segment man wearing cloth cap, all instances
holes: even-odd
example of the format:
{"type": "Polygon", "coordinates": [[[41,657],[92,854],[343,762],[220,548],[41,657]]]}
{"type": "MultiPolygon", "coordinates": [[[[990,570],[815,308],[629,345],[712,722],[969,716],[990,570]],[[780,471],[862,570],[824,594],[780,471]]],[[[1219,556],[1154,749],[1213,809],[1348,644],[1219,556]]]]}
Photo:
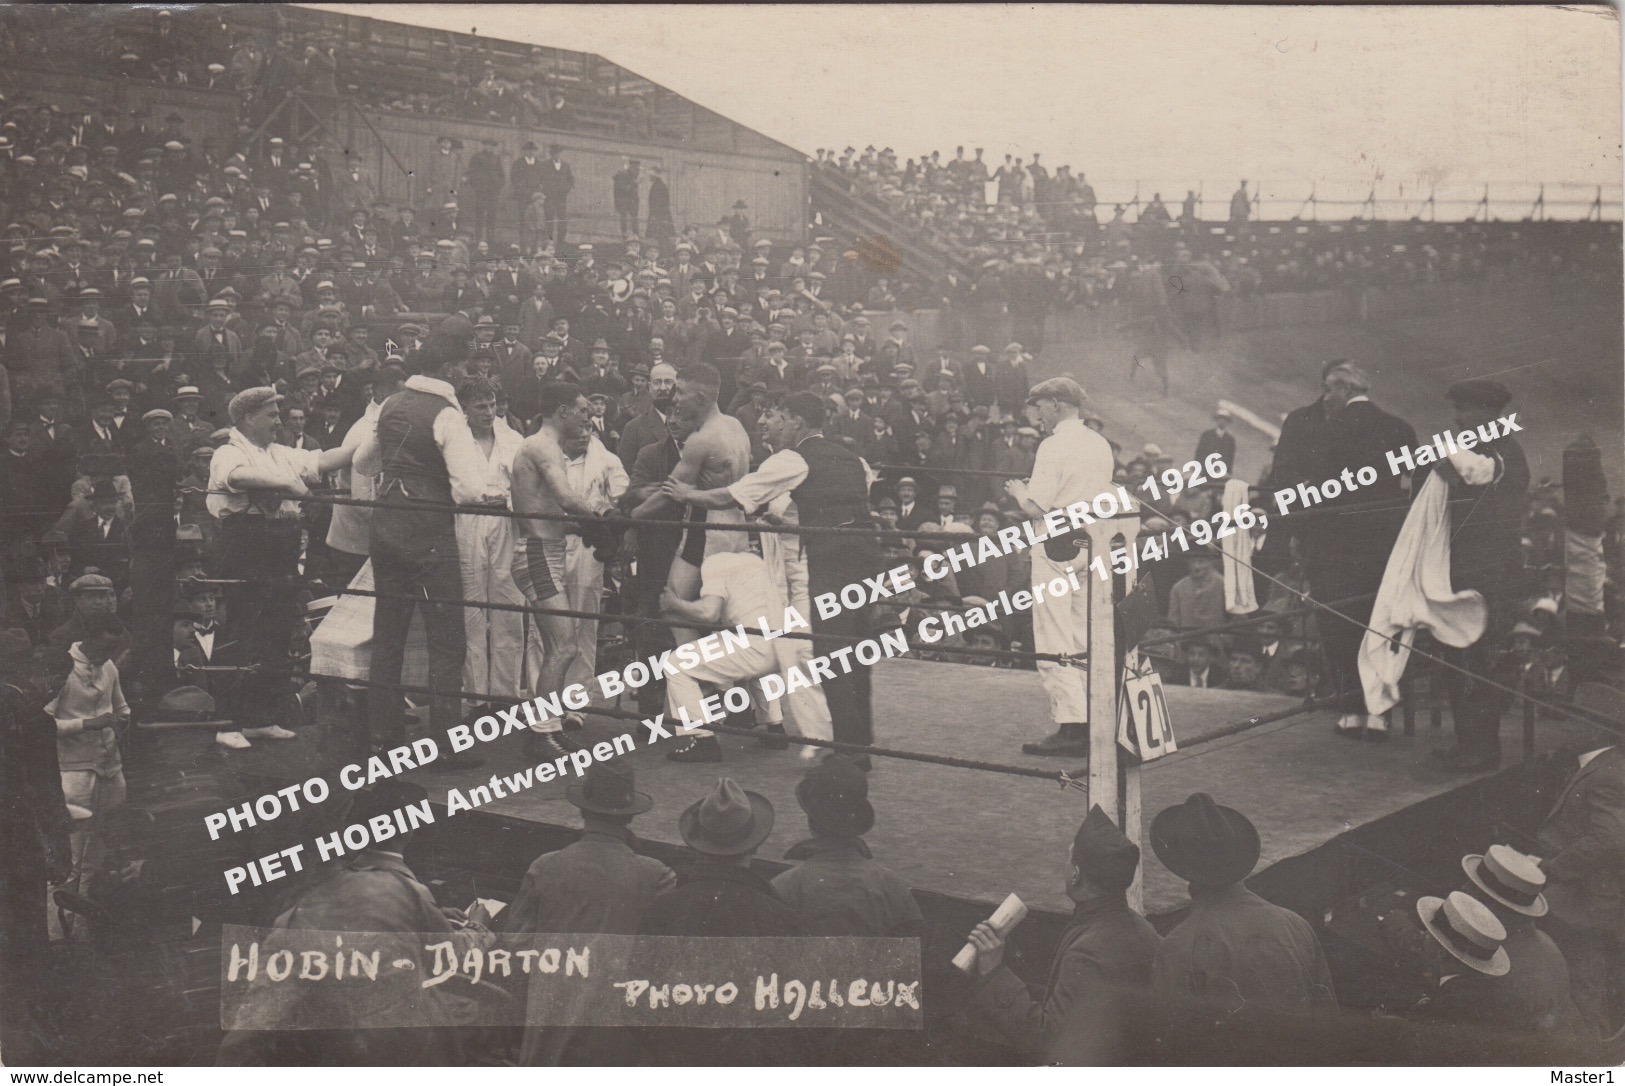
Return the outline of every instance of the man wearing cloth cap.
{"type": "MultiPolygon", "coordinates": [[[[699,491],[672,478],[665,489],[672,498],[703,509],[737,508],[754,515],[787,495],[793,502],[794,522],[804,527],[869,527],[867,466],[850,448],[822,434],[828,405],[814,393],[792,393],[762,416],[767,440],[776,449],[757,470],[719,488],[699,491]]],[[[881,566],[877,545],[867,537],[813,534],[799,538],[783,537],[763,548],[778,557],[788,601],[812,621],[814,631],[859,640],[869,637],[873,619],[867,607],[847,609],[827,620],[808,605],[811,598],[834,592],[874,574],[881,566]]],[[[831,722],[835,740],[866,745],[873,742],[870,669],[860,665],[821,683],[827,710],[821,714],[814,699],[792,700],[792,721],[803,735],[825,739],[824,722],[831,722]]],[[[806,657],[808,650],[796,645],[779,650],[787,664],[806,657]]],[[[859,765],[866,765],[868,756],[859,756],[859,765]]],[[[777,516],[790,517],[788,507],[777,516]]]]}
{"type": "Polygon", "coordinates": [[[1198,461],[1205,461],[1208,456],[1217,454],[1220,462],[1224,464],[1226,477],[1233,475],[1236,464],[1236,438],[1228,431],[1233,416],[1228,408],[1221,406],[1215,410],[1213,417],[1213,427],[1200,434],[1194,457],[1198,461]]]}
{"type": "Polygon", "coordinates": [[[220,577],[235,582],[226,586],[227,615],[222,640],[233,649],[232,662],[260,667],[223,684],[221,707],[232,726],[216,734],[216,742],[232,750],[246,749],[251,738],[290,739],[295,736],[278,721],[287,706],[289,648],[299,617],[295,585],[302,540],[299,499],[328,472],[350,465],[355,449],[351,445],[324,451],[297,450],[275,442],[283,397],[270,387],[244,389],[231,399],[228,409],[232,424],[227,442],[214,452],[210,462],[207,507],[221,523],[222,555],[220,577]]]}
{"type": "Polygon", "coordinates": [[[1067,894],[1075,903],[1072,920],[1061,936],[1042,1001],[1033,1000],[1024,983],[1004,964],[1005,938],[986,921],[977,925],[969,939],[977,949],[976,968],[980,978],[972,994],[973,1005],[1016,1049],[1047,1064],[1098,1065],[1132,1062],[1136,1056],[1124,1033],[1138,1015],[1136,1004],[1149,987],[1160,940],[1150,924],[1126,904],[1126,891],[1134,880],[1141,849],[1124,835],[1099,805],[1093,805],[1069,848],[1067,894]]]}
{"type": "Polygon", "coordinates": [[[1492,677],[1495,657],[1515,619],[1515,601],[1523,594],[1521,540],[1530,477],[1527,460],[1516,438],[1502,433],[1498,419],[1506,416],[1512,393],[1496,381],[1473,379],[1453,384],[1447,393],[1454,407],[1454,423],[1459,433],[1474,433],[1475,447],[1419,469],[1413,482],[1412,494],[1419,494],[1429,472],[1437,471],[1448,485],[1450,556],[1450,586],[1453,591],[1476,590],[1483,596],[1488,618],[1482,636],[1468,648],[1442,648],[1443,657],[1469,674],[1449,670],[1445,675],[1456,741],[1450,749],[1434,751],[1434,757],[1451,770],[1480,773],[1500,766],[1500,729],[1504,695],[1486,684],[1492,677]]]}
{"type": "MultiPolygon", "coordinates": [[[[369,677],[375,684],[369,698],[369,730],[372,742],[392,747],[405,739],[402,697],[399,691],[408,633],[419,598],[457,599],[463,592],[454,514],[447,506],[503,500],[503,494],[487,491],[485,457],[476,443],[447,375],[470,355],[474,329],[466,317],[446,317],[427,344],[414,353],[407,364],[416,371],[381,407],[374,433],[362,437],[356,456],[356,470],[381,477],[371,526],[370,551],[377,592],[405,599],[377,599],[373,618],[373,650],[369,677]]],[[[430,672],[428,685],[444,692],[461,690],[466,652],[465,628],[460,609],[453,605],[422,603],[430,672]]],[[[452,693],[432,698],[430,735],[438,737],[461,720],[461,699],[452,693]]],[[[478,764],[473,758],[452,754],[448,744],[441,751],[441,765],[478,764]]]]}
{"type": "Polygon", "coordinates": [[[1467,855],[1460,862],[1469,882],[1460,889],[1485,904],[1507,932],[1503,945],[1509,959],[1512,976],[1508,992],[1508,1020],[1522,1028],[1554,1036],[1576,1032],[1582,1020],[1571,996],[1571,972],[1563,953],[1549,935],[1537,929],[1535,921],[1548,915],[1549,907],[1543,892],[1547,880],[1537,859],[1504,845],[1493,845],[1482,854],[1467,855]]]}
{"type": "MultiPolygon", "coordinates": [[[[656,898],[645,915],[639,934],[662,936],[737,937],[803,936],[808,933],[800,916],[775,895],[770,884],[750,867],[753,854],[773,830],[775,811],[769,799],[722,777],[706,797],[688,807],[679,818],[679,831],[684,842],[697,854],[697,863],[678,872],[678,886],[656,898]]],[[[764,1066],[793,1060],[795,1045],[786,1043],[786,1030],[759,1029],[660,1029],[659,1035],[661,1062],[764,1066]]]]}
{"type": "MultiPolygon", "coordinates": [[[[1086,398],[1083,388],[1069,377],[1055,377],[1033,386],[1027,399],[1050,434],[1039,446],[1030,481],[1009,480],[1004,488],[1031,520],[1039,521],[1051,511],[1091,500],[1111,488],[1114,458],[1107,440],[1082,422],[1079,415],[1086,398]]],[[[1052,756],[1085,757],[1089,754],[1087,670],[1043,659],[1037,665],[1057,731],[1039,742],[1023,744],[1023,753],[1052,756]]],[[[1040,653],[1080,654],[1088,651],[1088,591],[1072,592],[1056,597],[1048,594],[1033,607],[1034,647],[1040,653]]],[[[1055,548],[1048,545],[1032,549],[1032,584],[1047,583],[1058,576],[1064,580],[1070,567],[1086,578],[1087,556],[1057,540],[1055,548]]]]}
{"type": "Polygon", "coordinates": [[[1301,917],[1254,894],[1243,884],[1261,856],[1257,830],[1241,812],[1218,804],[1206,793],[1195,793],[1184,802],[1158,813],[1149,829],[1154,854],[1170,872],[1188,883],[1192,902],[1188,916],[1164,938],[1153,966],[1157,994],[1174,1008],[1183,1001],[1199,1004],[1201,1014],[1243,1020],[1245,1008],[1261,1008],[1297,1013],[1337,1010],[1330,971],[1313,927],[1301,917]]]}
{"type": "MultiPolygon", "coordinates": [[[[633,819],[653,807],[652,797],[636,789],[634,770],[628,759],[594,763],[580,780],[568,784],[565,798],[581,812],[583,831],[574,844],[543,854],[529,865],[516,897],[498,917],[494,929],[506,933],[636,934],[652,901],[676,885],[676,875],[663,862],[635,851],[637,841],[630,828],[633,819]]],[[[610,1061],[615,1045],[625,1041],[620,1031],[599,1029],[554,1030],[527,1028],[519,1062],[525,1066],[556,1065],[567,1050],[572,1063],[590,1062],[593,1055],[610,1061]]]]}

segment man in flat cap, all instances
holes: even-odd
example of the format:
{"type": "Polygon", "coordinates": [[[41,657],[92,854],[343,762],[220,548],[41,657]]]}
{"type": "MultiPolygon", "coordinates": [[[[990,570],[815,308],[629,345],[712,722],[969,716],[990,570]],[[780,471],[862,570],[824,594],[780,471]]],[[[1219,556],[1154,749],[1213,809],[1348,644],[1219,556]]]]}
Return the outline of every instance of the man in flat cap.
{"type": "Polygon", "coordinates": [[[1523,595],[1521,538],[1530,479],[1527,459],[1515,436],[1516,414],[1506,411],[1513,397],[1506,387],[1492,380],[1472,379],[1453,384],[1447,394],[1453,406],[1457,435],[1473,434],[1473,448],[1419,468],[1413,483],[1413,494],[1419,494],[1429,472],[1437,472],[1448,485],[1451,588],[1457,593],[1476,589],[1483,597],[1487,615],[1483,634],[1469,647],[1442,649],[1444,657],[1468,673],[1446,672],[1455,736],[1454,746],[1433,752],[1440,764],[1454,771],[1483,772],[1500,766],[1500,725],[1506,697],[1489,685],[1496,654],[1516,618],[1514,604],[1523,595]]]}
{"type": "Polygon", "coordinates": [[[1127,1043],[1126,1030],[1137,1017],[1136,1005],[1149,989],[1160,940],[1150,924],[1128,906],[1125,893],[1134,880],[1141,850],[1123,834],[1099,805],[1094,805],[1078,829],[1069,852],[1066,892],[1075,904],[1072,920],[1061,936],[1042,1001],[1033,999],[1023,982],[1004,964],[1005,938],[986,921],[977,925],[969,939],[977,949],[976,968],[979,979],[972,996],[973,1005],[1013,1046],[1047,1064],[1094,1065],[1134,1062],[1137,1055],[1127,1043]]]}
{"type": "MultiPolygon", "coordinates": [[[[1039,447],[1030,480],[1009,480],[1004,487],[1028,518],[1040,522],[1049,512],[1092,499],[1110,490],[1114,458],[1106,439],[1085,425],[1079,416],[1086,398],[1083,388],[1069,377],[1055,377],[1033,385],[1026,400],[1050,434],[1039,447]]],[[[1022,745],[1024,753],[1074,758],[1087,758],[1090,748],[1088,694],[1084,671],[1045,659],[1036,665],[1047,696],[1056,731],[1042,740],[1022,745]]],[[[1034,647],[1040,653],[1075,654],[1088,652],[1088,592],[1046,598],[1033,607],[1034,647]]],[[[1064,540],[1053,540],[1054,545],[1032,549],[1033,584],[1066,578],[1068,567],[1076,564],[1082,553],[1064,540]]]]}
{"type": "Polygon", "coordinates": [[[349,466],[356,450],[350,445],[325,451],[297,450],[276,442],[283,396],[270,387],[254,387],[235,394],[227,407],[232,425],[226,443],[214,451],[210,465],[207,508],[220,521],[223,558],[220,575],[228,581],[226,622],[222,640],[233,647],[233,663],[260,665],[258,671],[242,673],[222,695],[221,706],[232,725],[216,734],[216,743],[230,750],[247,749],[253,738],[288,740],[296,734],[282,726],[288,703],[289,648],[299,617],[294,587],[302,541],[299,499],[327,473],[349,466]]]}

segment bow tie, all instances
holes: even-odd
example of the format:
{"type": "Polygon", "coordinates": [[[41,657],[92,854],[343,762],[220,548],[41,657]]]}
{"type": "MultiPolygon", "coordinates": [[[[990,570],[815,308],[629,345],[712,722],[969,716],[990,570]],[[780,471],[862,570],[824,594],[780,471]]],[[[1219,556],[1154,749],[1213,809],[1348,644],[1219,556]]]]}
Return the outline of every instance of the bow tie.
{"type": "Polygon", "coordinates": [[[195,625],[195,631],[199,634],[214,634],[216,627],[214,623],[210,623],[206,625],[200,624],[195,625]]]}

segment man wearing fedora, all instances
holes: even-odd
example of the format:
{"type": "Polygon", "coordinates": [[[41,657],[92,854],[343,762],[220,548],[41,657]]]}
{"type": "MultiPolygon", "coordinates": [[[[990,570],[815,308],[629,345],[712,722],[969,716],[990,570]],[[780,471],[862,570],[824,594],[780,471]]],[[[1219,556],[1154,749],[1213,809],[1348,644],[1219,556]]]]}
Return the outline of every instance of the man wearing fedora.
{"type": "Polygon", "coordinates": [[[1154,853],[1170,872],[1188,882],[1192,902],[1188,916],[1166,936],[1155,959],[1154,980],[1158,996],[1212,1005],[1227,1017],[1245,1007],[1300,1013],[1337,1010],[1329,967],[1313,927],[1296,913],[1263,900],[1243,884],[1259,860],[1261,847],[1257,829],[1239,810],[1217,804],[1207,793],[1198,793],[1156,815],[1149,830],[1154,853]]]}
{"type": "MultiPolygon", "coordinates": [[[[583,831],[577,842],[539,857],[529,866],[516,898],[498,917],[495,927],[498,932],[635,934],[654,897],[676,886],[676,876],[663,862],[635,853],[631,821],[651,808],[653,800],[635,787],[634,768],[622,758],[593,764],[582,778],[566,787],[566,799],[582,812],[583,831]]],[[[614,1049],[620,1034],[611,1030],[554,1030],[527,1028],[519,1062],[525,1066],[559,1065],[568,1051],[569,1063],[620,1062],[614,1049]]]]}
{"type": "MultiPolygon", "coordinates": [[[[1600,744],[1580,755],[1578,768],[1568,780],[1538,833],[1541,870],[1547,879],[1543,893],[1550,909],[1543,925],[1567,958],[1572,974],[1574,1001],[1592,1027],[1607,1035],[1617,1028],[1625,993],[1625,851],[1625,753],[1617,744],[1600,744]]],[[[1617,721],[1625,720],[1625,693],[1611,686],[1587,682],[1576,689],[1576,706],[1617,721]]]]}
{"type": "Polygon", "coordinates": [[[1042,1001],[1033,999],[1023,982],[1004,964],[1005,938],[987,922],[979,923],[969,937],[977,950],[976,967],[980,978],[972,995],[973,1005],[1016,1049],[1047,1064],[1095,1065],[1131,1062],[1136,1055],[1125,1042],[1124,1032],[1134,1018],[1135,995],[1149,991],[1160,940],[1151,925],[1128,906],[1125,896],[1139,866],[1140,848],[1126,837],[1099,805],[1093,806],[1079,828],[1069,850],[1067,894],[1075,903],[1073,918],[1061,937],[1042,1001]]]}
{"type": "Polygon", "coordinates": [[[634,768],[622,758],[593,764],[582,779],[568,785],[565,798],[582,813],[583,832],[575,843],[537,858],[528,868],[518,894],[500,916],[496,930],[507,932],[632,934],[638,931],[646,909],[656,896],[676,886],[676,876],[663,862],[634,852],[635,839],[630,828],[633,819],[653,807],[651,796],[635,789],[634,768]]]}
{"type": "Polygon", "coordinates": [[[1466,855],[1461,862],[1469,883],[1461,889],[1485,904],[1507,932],[1503,947],[1510,961],[1514,1015],[1523,1028],[1558,1037],[1576,1032],[1582,1020],[1571,996],[1571,974],[1566,958],[1550,936],[1537,929],[1535,921],[1548,915],[1549,906],[1542,892],[1547,880],[1535,858],[1498,843],[1481,854],[1466,855]]]}
{"type": "MultiPolygon", "coordinates": [[[[806,927],[797,912],[778,898],[769,882],[750,868],[753,854],[772,831],[775,813],[770,801],[759,793],[748,791],[729,778],[720,778],[709,794],[686,809],[679,818],[679,833],[699,861],[679,872],[677,886],[656,898],[645,915],[639,934],[657,936],[752,937],[807,935],[806,927]]],[[[645,1054],[671,1064],[755,1065],[795,1063],[794,1046],[785,1042],[782,1031],[759,1029],[661,1029],[659,1049],[645,1054]]]]}
{"type": "Polygon", "coordinates": [[[907,882],[875,861],[863,837],[874,826],[875,812],[868,799],[868,778],[857,763],[837,753],[810,767],[796,787],[796,800],[806,814],[811,837],[789,848],[784,858],[801,863],[773,879],[772,886],[777,895],[801,917],[811,934],[823,936],[902,937],[921,935],[924,921],[907,882]]]}

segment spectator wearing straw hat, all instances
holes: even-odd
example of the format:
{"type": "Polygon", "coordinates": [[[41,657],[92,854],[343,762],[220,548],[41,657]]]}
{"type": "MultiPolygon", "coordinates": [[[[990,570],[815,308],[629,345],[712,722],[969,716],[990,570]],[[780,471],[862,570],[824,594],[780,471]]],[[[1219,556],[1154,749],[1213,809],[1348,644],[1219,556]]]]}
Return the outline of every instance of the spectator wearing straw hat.
{"type": "Polygon", "coordinates": [[[977,1012],[992,1022],[1004,1038],[1028,1056],[1049,1064],[1092,1065],[1125,1063],[1135,1057],[1124,1034],[1140,1013],[1136,1006],[1151,986],[1152,968],[1161,941],[1149,923],[1127,905],[1126,892],[1135,879],[1141,849],[1127,838],[1099,805],[1093,805],[1076,833],[1069,851],[1066,893],[1075,903],[1071,920],[1060,939],[1042,1001],[1033,999],[1023,982],[1004,964],[1005,939],[986,922],[978,924],[969,938],[977,949],[976,968],[980,978],[971,998],[977,1012]]]}
{"type": "Polygon", "coordinates": [[[1514,1000],[1519,1006],[1513,1015],[1527,1027],[1552,1036],[1572,1034],[1580,1028],[1581,1018],[1572,998],[1571,970],[1562,952],[1548,934],[1537,929],[1536,921],[1548,915],[1549,906],[1542,892],[1547,881],[1537,859],[1498,843],[1482,853],[1465,856],[1460,862],[1469,882],[1461,889],[1486,905],[1507,932],[1503,947],[1510,961],[1514,1000]]]}
{"type": "MultiPolygon", "coordinates": [[[[1606,1035],[1618,1027],[1625,988],[1625,753],[1615,744],[1598,740],[1595,747],[1579,756],[1579,764],[1563,788],[1538,834],[1542,871],[1547,880],[1542,893],[1550,908],[1543,925],[1567,958],[1573,978],[1574,1000],[1591,1026],[1606,1035]]],[[[1576,692],[1575,703],[1581,710],[1618,721],[1625,718],[1625,696],[1617,688],[1585,683],[1576,692]]]]}
{"type": "Polygon", "coordinates": [[[1238,810],[1217,804],[1207,793],[1198,793],[1156,815],[1149,830],[1153,851],[1169,871],[1189,884],[1191,903],[1189,915],[1166,936],[1158,952],[1153,973],[1157,992],[1173,1001],[1194,1001],[1221,1015],[1239,1014],[1248,1008],[1267,1008],[1291,1012],[1334,1011],[1337,1006],[1330,971],[1314,929],[1301,917],[1254,894],[1243,883],[1259,861],[1261,846],[1257,828],[1238,810]]]}
{"type": "Polygon", "coordinates": [[[1512,963],[1505,947],[1506,930],[1490,908],[1468,893],[1456,890],[1444,898],[1424,896],[1417,899],[1416,910],[1423,927],[1432,940],[1424,944],[1430,974],[1439,978],[1426,1006],[1426,1016],[1431,1020],[1474,1025],[1516,1033],[1526,1033],[1533,1024],[1524,1014],[1523,1001],[1518,998],[1517,982],[1511,975],[1512,963]]]}

